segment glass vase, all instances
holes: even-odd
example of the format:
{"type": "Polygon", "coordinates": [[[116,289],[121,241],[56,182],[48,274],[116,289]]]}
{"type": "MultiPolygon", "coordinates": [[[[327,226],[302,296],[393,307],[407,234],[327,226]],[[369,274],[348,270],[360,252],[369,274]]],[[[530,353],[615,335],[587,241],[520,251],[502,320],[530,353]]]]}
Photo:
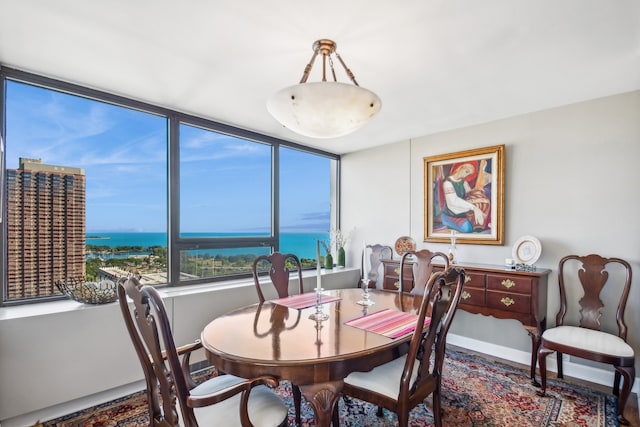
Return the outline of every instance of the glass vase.
{"type": "Polygon", "coordinates": [[[344,268],[346,264],[345,259],[346,256],[345,253],[344,247],[339,247],[337,253],[337,267],[340,268],[344,268]]]}
{"type": "Polygon", "coordinates": [[[330,270],[328,269],[333,269],[333,258],[331,254],[329,253],[325,255],[324,262],[325,269],[330,270]]]}

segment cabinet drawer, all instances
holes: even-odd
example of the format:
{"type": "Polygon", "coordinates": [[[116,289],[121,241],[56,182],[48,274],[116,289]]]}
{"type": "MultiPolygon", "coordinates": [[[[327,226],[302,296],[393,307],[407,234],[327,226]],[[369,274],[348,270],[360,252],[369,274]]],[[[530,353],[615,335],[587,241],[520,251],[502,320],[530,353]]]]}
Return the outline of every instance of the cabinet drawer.
{"type": "MultiPolygon", "coordinates": [[[[385,275],[392,277],[400,277],[400,268],[399,264],[385,264],[385,275]]],[[[403,278],[406,279],[411,279],[413,276],[412,264],[405,264],[403,278]]]]}
{"type": "MultiPolygon", "coordinates": [[[[465,270],[465,280],[464,284],[465,288],[469,287],[482,288],[484,289],[486,285],[486,275],[483,273],[470,273],[465,270]]],[[[441,266],[437,265],[433,267],[433,272],[440,272],[445,269],[441,266]]]]}
{"type": "Polygon", "coordinates": [[[504,292],[491,291],[487,291],[486,297],[487,299],[487,307],[501,310],[527,314],[530,313],[531,307],[531,299],[530,295],[504,292]]]}
{"type": "Polygon", "coordinates": [[[484,288],[477,288],[464,286],[461,294],[460,304],[480,306],[484,306],[485,302],[485,293],[484,288]]]}
{"type": "Polygon", "coordinates": [[[469,273],[465,271],[465,282],[464,284],[465,288],[471,287],[478,288],[485,288],[485,281],[486,275],[481,273],[469,273]]]}
{"type": "Polygon", "coordinates": [[[487,277],[487,289],[492,290],[507,291],[505,292],[531,295],[532,290],[532,279],[525,277],[521,277],[494,275],[489,274],[487,277]]]}

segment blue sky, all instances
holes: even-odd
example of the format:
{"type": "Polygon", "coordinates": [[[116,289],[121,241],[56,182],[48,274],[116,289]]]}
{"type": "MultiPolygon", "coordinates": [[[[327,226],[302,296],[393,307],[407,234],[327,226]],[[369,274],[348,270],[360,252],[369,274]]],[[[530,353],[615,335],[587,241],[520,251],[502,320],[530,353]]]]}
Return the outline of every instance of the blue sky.
{"type": "MultiPolygon", "coordinates": [[[[86,177],[87,217],[87,232],[127,231],[152,232],[166,231],[167,209],[167,127],[165,118],[18,83],[9,82],[7,89],[7,111],[6,160],[7,168],[17,169],[19,157],[37,158],[46,164],[84,168],[86,177]]],[[[181,125],[181,232],[242,231],[268,232],[270,221],[270,179],[271,147],[184,125],[181,125]]],[[[329,230],[330,176],[330,160],[285,148],[281,153],[281,219],[282,231],[320,232],[329,230]]]]}

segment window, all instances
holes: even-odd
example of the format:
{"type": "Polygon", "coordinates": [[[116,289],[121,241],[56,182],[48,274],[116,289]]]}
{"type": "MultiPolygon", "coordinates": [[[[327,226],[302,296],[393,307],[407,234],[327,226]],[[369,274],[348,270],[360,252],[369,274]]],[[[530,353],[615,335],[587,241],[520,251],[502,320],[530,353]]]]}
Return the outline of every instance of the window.
{"type": "Polygon", "coordinates": [[[60,297],[55,281],[81,276],[90,281],[136,273],[144,283],[173,286],[249,276],[253,260],[257,255],[279,250],[298,254],[306,267],[315,266],[315,240],[327,238],[336,216],[338,156],[115,96],[17,71],[2,68],[5,155],[2,251],[4,262],[2,303],[22,303],[60,297]]]}

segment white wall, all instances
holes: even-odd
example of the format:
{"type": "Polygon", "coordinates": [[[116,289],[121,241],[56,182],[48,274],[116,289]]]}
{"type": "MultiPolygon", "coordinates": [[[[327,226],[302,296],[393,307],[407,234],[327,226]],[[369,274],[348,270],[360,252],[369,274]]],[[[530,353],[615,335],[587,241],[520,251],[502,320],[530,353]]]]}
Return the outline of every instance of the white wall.
{"type": "MultiPolygon", "coordinates": [[[[343,156],[342,228],[349,229],[356,227],[357,241],[349,247],[349,259],[356,260],[362,248],[362,241],[393,244],[398,236],[409,235],[418,242],[418,247],[446,251],[448,245],[423,242],[423,216],[424,210],[423,157],[501,144],[506,145],[505,198],[505,246],[477,245],[458,245],[458,257],[462,261],[501,265],[506,257],[511,257],[512,244],[522,235],[533,235],[540,239],[543,253],[536,266],[553,269],[549,279],[548,323],[554,324],[558,306],[557,263],[563,255],[597,253],[610,257],[620,257],[630,262],[635,272],[626,318],[629,329],[629,341],[640,357],[640,187],[640,92],[637,91],[418,138],[343,156]]],[[[495,319],[460,311],[456,316],[450,333],[520,350],[530,351],[531,340],[518,321],[495,319]]]]}
{"type": "MultiPolygon", "coordinates": [[[[38,419],[46,420],[36,411],[143,380],[143,373],[126,330],[118,303],[92,306],[69,301],[0,308],[0,423],[9,426],[33,425],[38,419]]],[[[214,318],[237,307],[257,302],[256,291],[252,280],[220,288],[205,286],[183,287],[164,291],[166,295],[164,302],[168,313],[171,317],[174,336],[179,346],[198,338],[205,325],[214,318]]],[[[343,269],[322,276],[322,286],[327,289],[357,286],[360,269],[343,269]]],[[[304,289],[309,290],[316,286],[315,271],[303,273],[304,289]]],[[[277,298],[275,290],[265,289],[265,299],[277,298]]],[[[204,360],[204,352],[200,349],[191,362],[204,360]]],[[[69,408],[58,413],[52,412],[50,418],[72,412],[69,408]]],[[[297,279],[290,282],[291,293],[297,289],[297,279]]],[[[90,406],[85,404],[74,409],[90,406]]]]}

